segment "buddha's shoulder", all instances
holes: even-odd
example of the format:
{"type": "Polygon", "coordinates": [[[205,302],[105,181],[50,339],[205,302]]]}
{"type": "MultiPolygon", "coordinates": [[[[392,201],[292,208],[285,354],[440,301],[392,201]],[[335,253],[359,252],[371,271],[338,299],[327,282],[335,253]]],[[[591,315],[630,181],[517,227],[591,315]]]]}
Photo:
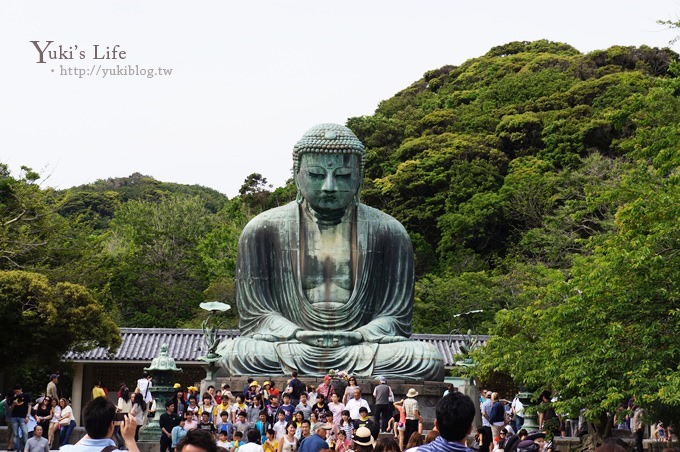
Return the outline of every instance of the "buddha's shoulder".
{"type": "Polygon", "coordinates": [[[380,210],[361,203],[359,206],[359,215],[360,221],[365,221],[381,227],[386,228],[401,233],[406,233],[404,226],[396,219],[390,215],[380,210]]]}
{"type": "Polygon", "coordinates": [[[293,201],[285,205],[267,210],[257,215],[248,222],[245,229],[259,229],[263,227],[266,227],[284,222],[296,221],[298,204],[294,201],[293,201]]]}

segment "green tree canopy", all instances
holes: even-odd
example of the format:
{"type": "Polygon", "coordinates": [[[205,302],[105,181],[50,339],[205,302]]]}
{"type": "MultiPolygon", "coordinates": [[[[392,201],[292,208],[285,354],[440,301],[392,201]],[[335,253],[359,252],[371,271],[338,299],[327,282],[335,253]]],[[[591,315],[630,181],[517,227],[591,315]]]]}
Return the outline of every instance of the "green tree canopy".
{"type": "Polygon", "coordinates": [[[85,350],[97,347],[105,347],[113,352],[121,343],[120,333],[117,326],[102,305],[95,300],[90,292],[82,286],[66,282],[52,284],[45,276],[36,273],[14,270],[12,271],[0,271],[0,316],[3,320],[3,333],[7,339],[0,351],[0,372],[18,368],[24,365],[46,367],[51,365],[55,368],[62,354],[70,350],[85,350]]]}

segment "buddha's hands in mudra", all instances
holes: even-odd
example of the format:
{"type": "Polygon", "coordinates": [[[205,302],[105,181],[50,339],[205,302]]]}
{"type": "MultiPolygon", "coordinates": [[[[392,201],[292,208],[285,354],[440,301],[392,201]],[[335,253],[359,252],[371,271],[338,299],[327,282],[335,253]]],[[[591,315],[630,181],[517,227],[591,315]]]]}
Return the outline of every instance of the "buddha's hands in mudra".
{"type": "Polygon", "coordinates": [[[329,348],[340,347],[357,344],[363,341],[363,337],[360,332],[348,331],[322,331],[300,330],[295,333],[295,338],[301,342],[315,347],[329,348]]]}

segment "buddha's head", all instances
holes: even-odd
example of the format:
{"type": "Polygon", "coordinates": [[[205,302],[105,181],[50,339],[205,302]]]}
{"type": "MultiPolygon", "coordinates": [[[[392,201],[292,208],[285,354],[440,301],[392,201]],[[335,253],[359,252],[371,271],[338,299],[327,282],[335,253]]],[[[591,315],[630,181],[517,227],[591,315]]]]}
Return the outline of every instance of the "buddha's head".
{"type": "Polygon", "coordinates": [[[334,216],[341,215],[354,201],[358,203],[364,160],[365,148],[351,130],[346,127],[335,124],[320,124],[307,131],[294,148],[294,177],[298,192],[298,202],[306,201],[317,214],[334,216]]]}

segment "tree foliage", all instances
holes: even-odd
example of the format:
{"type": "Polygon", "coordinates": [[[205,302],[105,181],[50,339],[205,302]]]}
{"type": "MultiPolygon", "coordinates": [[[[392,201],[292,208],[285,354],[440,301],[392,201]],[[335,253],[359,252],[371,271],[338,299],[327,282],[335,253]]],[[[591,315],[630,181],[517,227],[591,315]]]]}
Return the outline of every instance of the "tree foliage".
{"type": "Polygon", "coordinates": [[[534,389],[550,388],[558,394],[564,412],[587,407],[590,418],[597,419],[634,395],[654,413],[678,402],[668,395],[678,387],[680,343],[670,331],[677,327],[678,235],[677,227],[680,94],[678,55],[668,49],[617,46],[583,55],[566,44],[539,41],[508,43],[462,64],[431,71],[392,98],[382,102],[373,116],[351,118],[347,123],[369,147],[365,200],[391,213],[406,225],[415,245],[418,268],[414,330],[446,332],[458,327],[455,315],[477,307],[485,309],[474,320],[475,332],[492,334],[489,344],[480,354],[480,377],[487,379],[501,372],[534,389]]]}
{"type": "Polygon", "coordinates": [[[62,354],[69,350],[84,350],[96,347],[103,347],[113,350],[121,344],[119,329],[109,314],[101,304],[96,301],[88,290],[80,285],[64,282],[53,284],[43,275],[31,272],[12,270],[0,272],[0,316],[3,320],[3,332],[7,340],[0,350],[0,372],[18,368],[25,365],[56,367],[62,354]]]}

